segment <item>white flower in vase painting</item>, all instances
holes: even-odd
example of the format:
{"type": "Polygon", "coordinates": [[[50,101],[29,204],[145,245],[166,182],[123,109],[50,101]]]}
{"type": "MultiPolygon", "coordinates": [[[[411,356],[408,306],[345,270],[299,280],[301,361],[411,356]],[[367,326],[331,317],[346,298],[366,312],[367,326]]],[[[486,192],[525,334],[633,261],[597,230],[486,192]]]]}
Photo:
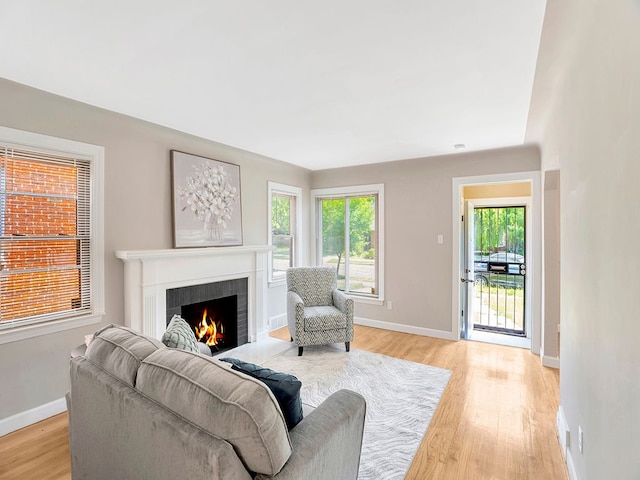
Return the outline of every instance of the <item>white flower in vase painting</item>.
{"type": "Polygon", "coordinates": [[[193,175],[186,177],[186,187],[178,187],[177,191],[180,199],[186,201],[182,211],[189,209],[198,220],[202,221],[206,239],[220,241],[223,233],[232,217],[235,204],[238,198],[237,189],[233,186],[230,174],[220,165],[216,166],[204,164],[193,165],[193,175]]]}

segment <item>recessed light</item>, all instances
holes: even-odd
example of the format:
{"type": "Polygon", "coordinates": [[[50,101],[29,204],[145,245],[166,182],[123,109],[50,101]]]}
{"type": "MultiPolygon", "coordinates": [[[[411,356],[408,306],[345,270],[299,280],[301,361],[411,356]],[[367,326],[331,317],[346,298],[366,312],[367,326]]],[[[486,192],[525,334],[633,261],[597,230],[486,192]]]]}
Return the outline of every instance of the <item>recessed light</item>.
{"type": "Polygon", "coordinates": [[[454,145],[454,149],[458,150],[465,149],[466,147],[466,145],[461,143],[454,145]]]}

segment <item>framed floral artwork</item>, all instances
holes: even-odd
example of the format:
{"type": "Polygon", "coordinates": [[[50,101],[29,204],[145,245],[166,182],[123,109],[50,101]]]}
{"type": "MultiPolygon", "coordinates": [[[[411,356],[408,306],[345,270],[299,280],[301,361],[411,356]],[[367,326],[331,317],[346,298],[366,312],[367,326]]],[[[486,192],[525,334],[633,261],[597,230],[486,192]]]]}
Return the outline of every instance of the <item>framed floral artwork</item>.
{"type": "Polygon", "coordinates": [[[172,195],[173,207],[173,234],[175,248],[242,245],[242,232],[240,178],[240,166],[175,150],[171,150],[172,195]]]}

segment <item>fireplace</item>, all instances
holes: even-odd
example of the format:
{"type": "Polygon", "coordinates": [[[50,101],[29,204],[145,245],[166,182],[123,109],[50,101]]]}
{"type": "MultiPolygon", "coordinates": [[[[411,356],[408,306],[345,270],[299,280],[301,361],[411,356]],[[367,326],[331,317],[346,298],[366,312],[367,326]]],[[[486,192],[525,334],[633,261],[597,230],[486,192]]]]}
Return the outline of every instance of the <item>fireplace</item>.
{"type": "Polygon", "coordinates": [[[248,343],[248,318],[247,314],[248,306],[248,278],[235,279],[170,289],[166,289],[166,323],[168,324],[173,316],[177,314],[187,321],[192,328],[198,340],[208,345],[214,354],[248,343]]]}
{"type": "MultiPolygon", "coordinates": [[[[207,284],[232,279],[247,279],[248,283],[246,317],[249,342],[255,342],[261,337],[267,337],[267,256],[273,247],[265,245],[174,249],[166,250],[116,250],[116,257],[124,262],[124,325],[156,339],[161,339],[167,325],[167,319],[180,312],[179,308],[171,312],[167,311],[167,291],[187,286],[207,284]]],[[[196,303],[208,299],[202,298],[187,303],[196,303]]],[[[239,300],[239,311],[243,303],[239,300]]]]}

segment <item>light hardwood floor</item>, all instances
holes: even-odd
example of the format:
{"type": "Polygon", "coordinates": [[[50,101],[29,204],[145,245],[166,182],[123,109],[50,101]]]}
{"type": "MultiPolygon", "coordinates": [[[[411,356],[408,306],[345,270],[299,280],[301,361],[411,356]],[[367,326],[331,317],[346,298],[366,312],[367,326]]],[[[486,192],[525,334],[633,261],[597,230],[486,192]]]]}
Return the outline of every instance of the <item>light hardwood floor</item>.
{"type": "MultiPolygon", "coordinates": [[[[353,347],[452,370],[452,376],[406,478],[410,480],[438,479],[449,480],[564,480],[568,478],[555,432],[555,417],[558,406],[559,388],[559,371],[541,366],[540,358],[523,349],[464,341],[454,342],[357,326],[353,347]]],[[[53,480],[71,478],[67,437],[67,415],[62,414],[0,438],[0,480],[26,479],[53,480]]],[[[289,333],[285,327],[273,333],[273,337],[289,340],[289,333]]]]}

